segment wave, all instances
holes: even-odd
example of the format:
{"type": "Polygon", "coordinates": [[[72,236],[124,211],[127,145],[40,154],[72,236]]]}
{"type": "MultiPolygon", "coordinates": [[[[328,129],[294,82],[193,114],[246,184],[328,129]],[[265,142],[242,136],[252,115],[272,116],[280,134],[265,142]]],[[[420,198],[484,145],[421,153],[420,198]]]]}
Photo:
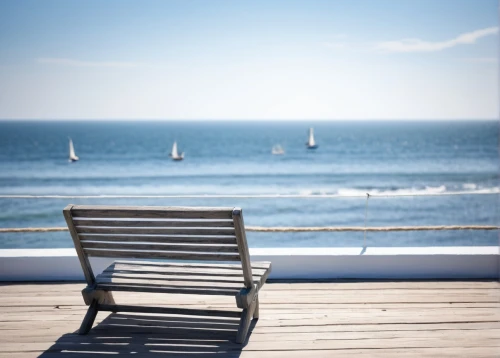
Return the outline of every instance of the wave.
{"type": "Polygon", "coordinates": [[[442,185],[437,187],[426,187],[421,189],[419,188],[410,188],[390,189],[386,190],[382,189],[367,190],[344,188],[337,190],[337,195],[343,195],[347,196],[352,195],[365,195],[368,193],[371,195],[398,195],[431,194],[437,194],[446,192],[446,186],[442,185]]]}
{"type": "Polygon", "coordinates": [[[466,183],[460,188],[455,188],[449,189],[444,185],[435,187],[427,186],[423,188],[415,188],[383,189],[366,190],[347,188],[342,188],[337,190],[336,194],[343,196],[347,196],[366,195],[367,193],[371,195],[409,195],[442,194],[455,194],[453,193],[462,194],[491,194],[500,193],[500,187],[494,187],[478,188],[477,184],[466,183]]]}
{"type": "Polygon", "coordinates": [[[131,185],[124,185],[98,186],[86,185],[74,187],[61,185],[49,187],[36,186],[12,188],[0,191],[0,196],[21,196],[25,195],[44,196],[110,196],[118,198],[122,196],[173,196],[211,197],[220,196],[234,197],[283,196],[320,196],[324,195],[353,196],[364,196],[368,193],[375,196],[392,195],[409,195],[470,194],[495,194],[500,193],[500,188],[496,186],[492,187],[484,187],[471,183],[460,184],[449,187],[444,185],[419,187],[399,188],[395,187],[387,188],[364,188],[360,187],[352,188],[320,187],[311,188],[269,185],[240,186],[222,185],[205,185],[177,183],[178,184],[146,185],[137,186],[131,185]]]}

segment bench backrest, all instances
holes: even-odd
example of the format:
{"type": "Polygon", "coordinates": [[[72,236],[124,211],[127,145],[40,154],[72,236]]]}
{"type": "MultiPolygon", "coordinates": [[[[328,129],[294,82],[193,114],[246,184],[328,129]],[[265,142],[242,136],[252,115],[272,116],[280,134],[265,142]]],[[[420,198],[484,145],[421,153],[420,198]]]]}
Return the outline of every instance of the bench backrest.
{"type": "Polygon", "coordinates": [[[70,204],[63,211],[70,232],[87,281],[91,285],[96,281],[87,257],[101,257],[147,259],[164,259],[198,261],[239,261],[242,265],[245,286],[252,287],[252,273],[241,208],[197,207],[147,207],[91,206],[70,204]]]}

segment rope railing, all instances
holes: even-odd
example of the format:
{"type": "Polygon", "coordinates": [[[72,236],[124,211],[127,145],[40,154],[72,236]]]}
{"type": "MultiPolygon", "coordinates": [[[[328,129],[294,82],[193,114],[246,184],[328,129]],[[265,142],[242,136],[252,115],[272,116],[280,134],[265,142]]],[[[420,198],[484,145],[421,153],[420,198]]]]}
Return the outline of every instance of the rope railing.
{"type": "MultiPolygon", "coordinates": [[[[411,226],[368,227],[366,227],[368,212],[368,199],[376,197],[398,197],[421,196],[444,196],[467,195],[498,195],[500,192],[485,192],[471,191],[469,192],[425,193],[397,194],[373,194],[369,193],[363,194],[344,195],[338,194],[252,194],[245,195],[221,194],[194,195],[15,195],[0,195],[0,198],[33,199],[92,199],[129,198],[246,198],[262,198],[260,199],[284,198],[366,198],[364,226],[335,226],[313,227],[274,227],[246,226],[246,231],[253,232],[362,232],[383,232],[406,231],[432,231],[455,230],[499,230],[500,226],[484,225],[457,225],[411,226]]],[[[0,233],[43,232],[57,232],[68,231],[68,227],[29,227],[27,228],[0,228],[0,233]]]]}
{"type": "Polygon", "coordinates": [[[36,195],[14,194],[0,194],[0,198],[5,199],[119,199],[123,198],[128,199],[143,199],[166,198],[181,198],[210,199],[214,198],[219,199],[225,198],[248,199],[264,199],[287,198],[309,198],[313,199],[318,198],[366,198],[367,194],[371,197],[405,197],[448,196],[471,195],[499,195],[500,191],[463,191],[459,192],[433,193],[399,193],[385,194],[367,192],[366,194],[301,194],[209,194],[151,195],[36,195]]]}
{"type": "MultiPolygon", "coordinates": [[[[290,232],[294,233],[299,232],[382,232],[405,231],[432,231],[455,230],[486,230],[488,231],[500,229],[500,226],[478,225],[442,225],[438,226],[410,226],[368,227],[346,226],[309,227],[272,227],[250,226],[245,227],[246,231],[253,232],[290,232]]],[[[40,232],[57,232],[68,231],[68,227],[36,227],[34,228],[0,228],[0,233],[40,232]]]]}

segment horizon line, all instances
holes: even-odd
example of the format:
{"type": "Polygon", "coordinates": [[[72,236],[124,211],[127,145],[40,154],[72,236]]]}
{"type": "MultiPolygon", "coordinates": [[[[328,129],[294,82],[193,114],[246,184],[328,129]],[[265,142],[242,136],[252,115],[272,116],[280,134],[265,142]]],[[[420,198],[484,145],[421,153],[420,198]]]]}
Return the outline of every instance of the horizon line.
{"type": "Polygon", "coordinates": [[[289,122],[312,121],[322,122],[349,121],[471,121],[475,120],[480,121],[496,121],[500,120],[500,117],[480,118],[471,117],[467,118],[342,118],[328,119],[314,118],[288,119],[266,118],[183,118],[97,118],[92,118],[0,118],[0,121],[93,121],[122,121],[126,122],[145,121],[168,122],[180,122],[184,121],[189,122],[207,122],[211,121],[224,122],[232,121],[237,122],[247,122],[251,121],[260,122],[268,121],[281,122],[289,122]]]}

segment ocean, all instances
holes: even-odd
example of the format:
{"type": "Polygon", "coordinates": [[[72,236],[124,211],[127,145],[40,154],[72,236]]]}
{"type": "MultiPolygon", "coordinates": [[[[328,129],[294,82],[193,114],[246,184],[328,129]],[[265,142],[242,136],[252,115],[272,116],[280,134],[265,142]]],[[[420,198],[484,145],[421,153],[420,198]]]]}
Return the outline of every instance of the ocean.
{"type": "MultiPolygon", "coordinates": [[[[65,226],[62,209],[68,204],[135,205],[240,206],[247,226],[365,226],[408,226],[431,225],[499,225],[499,176],[498,123],[494,121],[466,121],[295,121],[291,122],[205,121],[0,121],[0,227],[44,227],[65,226]],[[352,197],[226,198],[132,198],[13,198],[12,195],[62,195],[66,196],[125,195],[286,195],[302,195],[333,194],[352,197]],[[168,155],[175,140],[186,157],[183,161],[173,162],[168,155]],[[314,128],[318,150],[308,150],[305,144],[310,126],[314,128]],[[71,164],[68,160],[68,137],[72,138],[79,161],[71,164]],[[286,152],[281,156],[271,154],[271,148],[279,143],[286,152]],[[412,194],[446,194],[451,193],[464,195],[426,196],[412,194]],[[372,194],[367,203],[366,193],[372,194]]],[[[250,247],[360,247],[366,239],[367,246],[417,246],[498,245],[498,231],[459,231],[381,232],[344,232],[302,233],[246,233],[250,247]]],[[[55,248],[72,247],[72,240],[67,232],[51,233],[0,233],[0,248],[55,248]]]]}

